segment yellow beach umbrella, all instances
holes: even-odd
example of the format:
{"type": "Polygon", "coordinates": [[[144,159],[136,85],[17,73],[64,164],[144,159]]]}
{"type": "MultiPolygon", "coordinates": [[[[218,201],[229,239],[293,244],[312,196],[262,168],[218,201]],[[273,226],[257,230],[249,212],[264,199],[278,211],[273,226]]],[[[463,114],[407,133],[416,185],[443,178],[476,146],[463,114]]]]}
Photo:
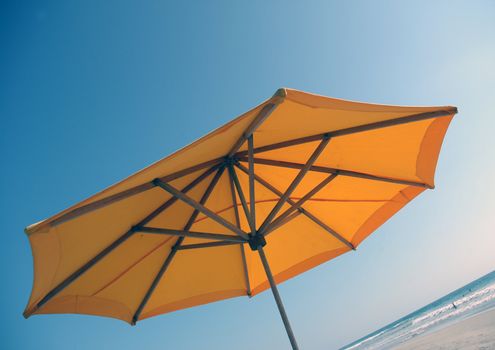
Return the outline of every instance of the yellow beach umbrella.
{"type": "Polygon", "coordinates": [[[441,144],[450,121],[457,111],[455,107],[408,107],[371,104],[334,99],[289,89],[280,89],[270,99],[186,147],[74,206],[50,218],[26,228],[34,258],[34,278],[33,289],[24,315],[58,313],[76,313],[113,317],[133,324],[140,320],[176,310],[242,295],[253,296],[271,287],[293,348],[297,345],[277,290],[277,284],[355,248],[385,221],[424,190],[434,187],[434,173],[441,144]]]}

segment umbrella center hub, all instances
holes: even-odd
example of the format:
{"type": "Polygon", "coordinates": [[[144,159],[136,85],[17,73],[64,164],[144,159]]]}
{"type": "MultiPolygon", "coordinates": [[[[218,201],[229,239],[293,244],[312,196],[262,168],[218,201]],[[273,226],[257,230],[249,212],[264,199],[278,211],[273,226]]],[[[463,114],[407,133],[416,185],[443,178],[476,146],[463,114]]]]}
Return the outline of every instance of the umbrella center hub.
{"type": "Polygon", "coordinates": [[[261,234],[257,233],[254,235],[250,236],[249,240],[248,242],[251,249],[251,250],[255,251],[258,250],[258,247],[263,247],[266,245],[266,241],[264,236],[261,234]]]}

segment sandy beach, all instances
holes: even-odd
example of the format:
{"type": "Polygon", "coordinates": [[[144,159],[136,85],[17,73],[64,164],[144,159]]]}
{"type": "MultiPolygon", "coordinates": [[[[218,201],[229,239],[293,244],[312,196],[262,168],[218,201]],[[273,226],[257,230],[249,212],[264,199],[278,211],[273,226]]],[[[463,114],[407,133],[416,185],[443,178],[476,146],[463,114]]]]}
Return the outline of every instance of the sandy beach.
{"type": "Polygon", "coordinates": [[[400,346],[396,349],[407,350],[411,349],[420,350],[436,350],[440,349],[451,350],[459,349],[468,350],[495,350],[495,309],[489,310],[439,330],[432,333],[426,334],[400,346]]]}

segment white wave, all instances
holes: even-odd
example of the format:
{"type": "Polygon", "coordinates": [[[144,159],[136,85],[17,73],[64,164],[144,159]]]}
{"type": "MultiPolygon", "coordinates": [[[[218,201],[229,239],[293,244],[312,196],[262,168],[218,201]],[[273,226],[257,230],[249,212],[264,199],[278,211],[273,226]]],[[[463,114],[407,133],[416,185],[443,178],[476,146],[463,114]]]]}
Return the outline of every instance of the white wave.
{"type": "Polygon", "coordinates": [[[481,290],[468,294],[463,297],[456,300],[449,304],[434,310],[422,316],[417,318],[412,321],[413,324],[417,324],[425,320],[430,318],[434,318],[444,312],[457,308],[463,304],[468,303],[481,296],[487,294],[491,293],[495,293],[495,285],[490,285],[481,290]]]}
{"type": "Polygon", "coordinates": [[[367,338],[363,339],[359,342],[343,349],[349,350],[354,349],[375,349],[397,345],[426,332],[447,322],[474,314],[476,310],[481,310],[495,301],[495,283],[479,290],[470,291],[454,300],[445,300],[443,304],[439,305],[437,308],[415,318],[410,319],[406,319],[367,338]]]}

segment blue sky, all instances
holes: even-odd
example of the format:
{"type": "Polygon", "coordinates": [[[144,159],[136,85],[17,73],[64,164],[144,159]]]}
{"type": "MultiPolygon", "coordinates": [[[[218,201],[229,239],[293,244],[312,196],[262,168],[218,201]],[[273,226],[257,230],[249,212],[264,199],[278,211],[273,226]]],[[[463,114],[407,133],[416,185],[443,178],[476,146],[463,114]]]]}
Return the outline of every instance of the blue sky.
{"type": "Polygon", "coordinates": [[[208,132],[269,97],[278,88],[284,86],[346,99],[390,104],[458,106],[460,112],[449,128],[437,169],[437,188],[420,196],[361,245],[359,251],[338,258],[279,286],[299,344],[305,349],[331,349],[342,346],[495,269],[494,235],[495,119],[492,105],[495,101],[495,3],[491,1],[355,1],[259,2],[71,1],[1,1],[0,6],[0,150],[2,165],[0,176],[1,253],[0,258],[1,343],[3,349],[107,349],[113,347],[121,349],[270,349],[287,348],[289,344],[270,292],[252,298],[238,298],[156,317],[132,327],[113,319],[72,315],[36,316],[24,321],[22,314],[32,284],[32,257],[23,227],[51,215],[121,179],[208,132]]]}

